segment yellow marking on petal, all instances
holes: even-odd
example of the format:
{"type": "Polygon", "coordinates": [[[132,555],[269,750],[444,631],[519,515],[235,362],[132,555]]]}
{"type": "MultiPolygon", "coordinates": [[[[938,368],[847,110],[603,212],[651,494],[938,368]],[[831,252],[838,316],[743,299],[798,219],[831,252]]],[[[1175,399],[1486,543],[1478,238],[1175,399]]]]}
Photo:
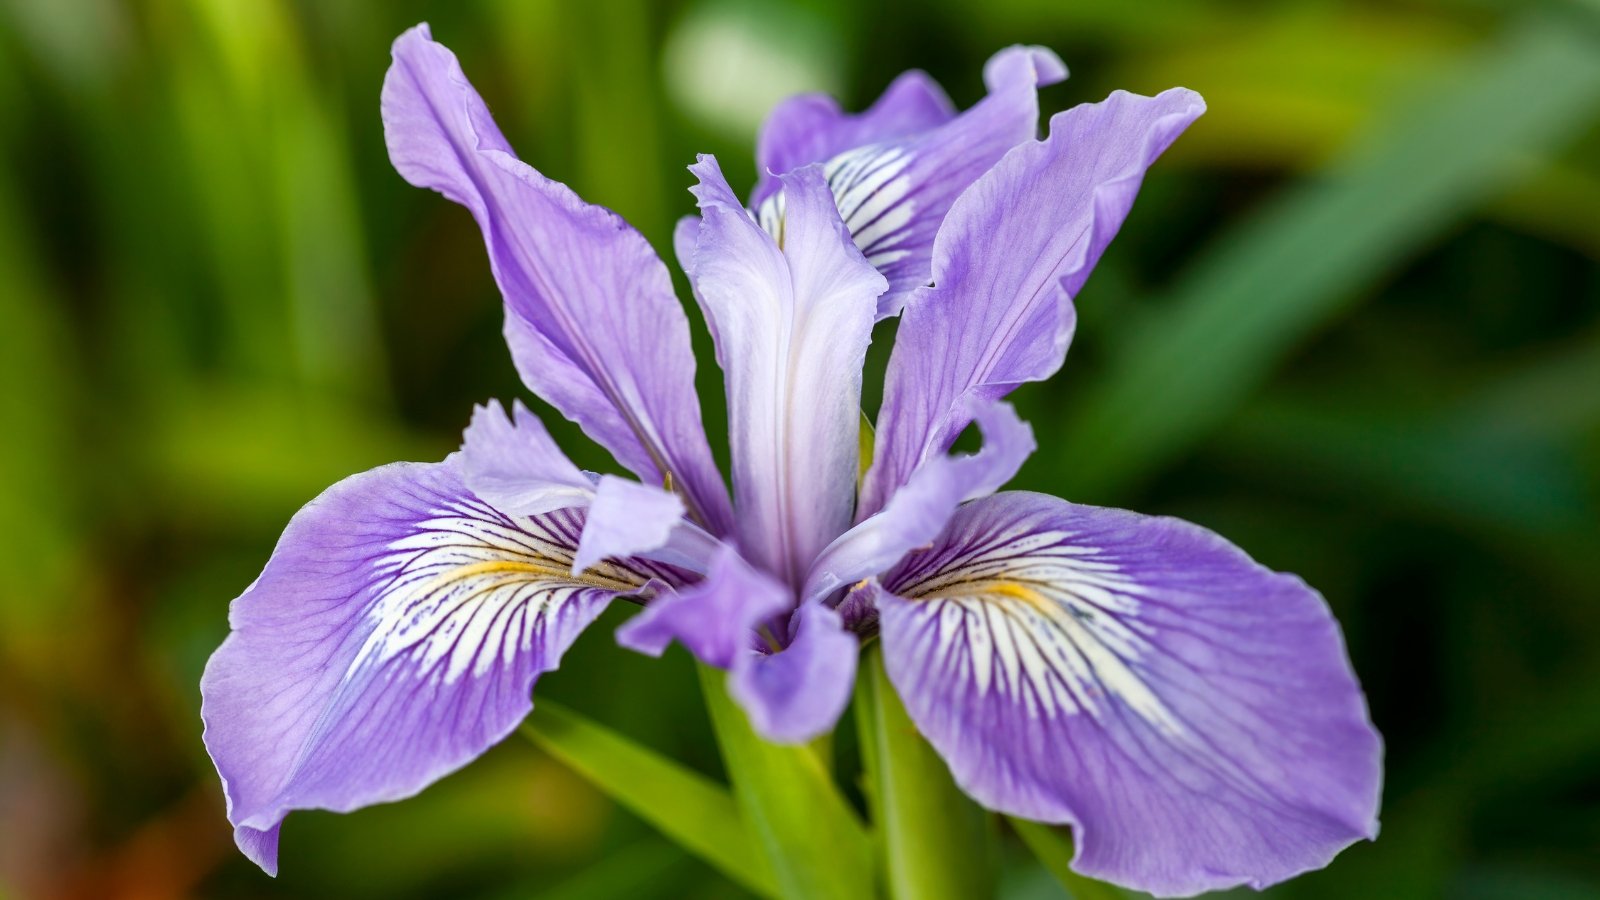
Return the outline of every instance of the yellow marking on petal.
{"type": "Polygon", "coordinates": [[[597,567],[590,568],[580,575],[573,575],[567,566],[527,560],[508,559],[504,560],[489,560],[459,566],[440,576],[440,583],[465,579],[480,575],[529,576],[580,584],[612,590],[630,590],[636,588],[638,584],[595,574],[597,567]]]}
{"type": "Polygon", "coordinates": [[[1059,606],[1036,588],[1015,580],[1003,579],[957,582],[920,595],[912,599],[977,599],[996,595],[1018,601],[1048,615],[1059,611],[1059,606]]]}

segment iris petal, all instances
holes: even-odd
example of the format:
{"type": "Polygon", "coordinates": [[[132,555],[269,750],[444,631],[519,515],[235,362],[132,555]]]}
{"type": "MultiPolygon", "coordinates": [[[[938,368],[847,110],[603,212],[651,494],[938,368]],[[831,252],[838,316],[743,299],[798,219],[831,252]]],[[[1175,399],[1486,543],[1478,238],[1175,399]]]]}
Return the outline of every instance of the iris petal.
{"type": "Polygon", "coordinates": [[[575,577],[569,573],[584,517],[571,509],[532,517],[506,515],[470,494],[454,459],[440,464],[394,464],[351,477],[324,492],[294,516],[262,574],[230,607],[232,632],[208,663],[202,682],[203,739],[223,781],[239,848],[269,872],[275,871],[278,829],[290,810],[316,808],[343,811],[410,796],[480,754],[514,728],[531,709],[530,689],[538,675],[556,668],[564,651],[612,598],[673,575],[649,562],[602,563],[575,577]]]}
{"type": "Polygon", "coordinates": [[[1205,108],[1197,94],[1175,88],[1153,98],[1118,92],[1102,103],[1081,105],[1052,118],[1049,138],[1017,147],[962,195],[945,218],[933,247],[933,286],[918,290],[907,303],[888,368],[874,463],[865,480],[858,518],[875,513],[924,457],[945,451],[971,420],[964,399],[997,400],[1021,383],[1049,378],[1062,364],[1076,321],[1071,301],[1131,208],[1146,169],[1205,108]]]}
{"type": "Polygon", "coordinates": [[[674,294],[667,269],[641,235],[610,211],[583,202],[569,188],[548,179],[516,157],[449,50],[433,41],[425,24],[406,32],[393,45],[394,60],[381,94],[385,134],[394,167],[411,183],[436,190],[471,210],[485,237],[494,274],[506,302],[506,337],[519,371],[532,390],[574,421],[645,483],[661,484],[669,472],[696,518],[714,533],[725,533],[732,523],[731,508],[702,427],[687,320],[674,294]]]}
{"type": "Polygon", "coordinates": [[[691,168],[701,181],[694,189],[703,215],[688,273],[710,324],[727,387],[734,490],[739,504],[738,542],[751,560],[795,587],[818,552],[851,523],[859,452],[859,413],[863,363],[872,328],[875,300],[886,284],[849,241],[819,168],[810,166],[786,177],[787,212],[776,236],[763,231],[738,202],[711,156],[691,168]]]}
{"type": "Polygon", "coordinates": [[[1335,623],[1321,598],[1297,578],[1267,570],[1215,534],[1185,522],[1075,505],[1043,495],[1005,492],[964,506],[935,546],[913,554],[885,577],[877,601],[885,665],[915,724],[945,759],[961,787],[986,806],[1015,816],[1074,825],[1080,873],[1162,895],[1182,895],[1247,883],[1257,888],[1324,865],[1345,845],[1376,835],[1382,752],[1335,623]]]}
{"type": "Polygon", "coordinates": [[[954,456],[938,455],[926,460],[883,510],[859,523],[831,543],[812,565],[803,595],[810,600],[819,600],[840,587],[884,572],[909,551],[936,538],[961,503],[993,492],[1010,480],[1035,448],[1031,430],[1006,403],[993,403],[976,415],[986,443],[977,454],[954,456]]]}
{"type": "MultiPolygon", "coordinates": [[[[784,173],[804,163],[821,162],[839,210],[859,250],[887,277],[890,287],[879,299],[878,317],[895,315],[911,291],[929,281],[935,233],[958,196],[1011,148],[1036,136],[1038,113],[1036,88],[1066,78],[1066,69],[1055,55],[1044,48],[1016,46],[1001,51],[989,60],[984,72],[989,94],[970,109],[954,117],[940,116],[921,82],[904,75],[873,108],[858,116],[847,116],[810,96],[779,107],[763,134],[761,161],[765,172],[784,173]],[[779,147],[779,136],[790,142],[779,147]]],[[[764,227],[780,219],[785,201],[775,177],[763,177],[752,200],[764,227]]]]}

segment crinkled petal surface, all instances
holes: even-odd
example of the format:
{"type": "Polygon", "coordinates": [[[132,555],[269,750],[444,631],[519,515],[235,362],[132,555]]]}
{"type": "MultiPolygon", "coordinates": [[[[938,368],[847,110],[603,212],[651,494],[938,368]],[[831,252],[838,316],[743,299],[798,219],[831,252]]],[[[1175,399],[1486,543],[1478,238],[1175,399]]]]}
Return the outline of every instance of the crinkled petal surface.
{"type": "Polygon", "coordinates": [[[583,523],[582,513],[567,510],[533,517],[504,515],[467,492],[454,459],[438,464],[394,464],[352,477],[328,489],[294,516],[262,574],[230,607],[232,632],[208,662],[201,684],[204,740],[223,782],[239,848],[271,874],[276,870],[278,826],[291,809],[345,810],[407,797],[471,760],[512,730],[531,709],[530,689],[539,674],[556,668],[564,651],[615,595],[633,592],[666,573],[646,563],[601,564],[575,579],[569,569],[583,523]]]}
{"type": "MultiPolygon", "coordinates": [[[[929,282],[935,234],[959,195],[1013,147],[1036,137],[1038,115],[1037,88],[1066,78],[1066,68],[1053,53],[1043,48],[1016,46],[998,52],[984,68],[989,94],[968,111],[925,130],[909,131],[908,126],[937,119],[926,82],[901,79],[877,105],[859,117],[826,116],[816,100],[797,100],[795,110],[780,106],[763,137],[763,163],[821,162],[837,206],[857,248],[889,279],[889,289],[878,299],[878,317],[896,314],[911,291],[929,282]],[[800,120],[816,119],[814,135],[801,136],[800,120]],[[778,153],[778,134],[794,138],[778,153]],[[801,159],[827,146],[832,153],[801,159]]],[[[755,193],[758,218],[775,235],[787,201],[768,176],[755,193]]],[[[779,176],[790,169],[770,166],[779,176]]]]}
{"type": "Polygon", "coordinates": [[[517,368],[532,390],[580,425],[643,482],[660,485],[669,471],[699,521],[718,534],[732,524],[728,497],[705,436],[694,388],[694,365],[686,317],[672,290],[669,273],[644,238],[612,212],[583,202],[573,192],[517,159],[450,51],[432,40],[426,25],[418,25],[397,39],[381,99],[385,134],[393,164],[410,183],[438,191],[471,210],[483,233],[493,272],[506,301],[506,334],[517,368]]]}
{"type": "Polygon", "coordinates": [[[1175,88],[1153,98],[1117,92],[1101,103],[1077,106],[1052,118],[1049,138],[1018,145],[962,195],[945,219],[933,247],[933,286],[918,290],[907,303],[886,375],[885,397],[877,423],[877,453],[864,484],[858,518],[875,513],[925,456],[945,451],[971,420],[962,398],[997,399],[1024,382],[1047,379],[1062,363],[1076,321],[1071,301],[1128,213],[1147,168],[1205,108],[1198,94],[1175,88]]]}
{"type": "Polygon", "coordinates": [[[1270,571],[1215,534],[1186,522],[1071,504],[1045,495],[1010,492],[963,506],[934,547],[914,553],[885,577],[877,602],[885,665],[914,722],[948,763],[960,787],[986,806],[1015,816],[1074,825],[1078,852],[1073,866],[1085,875],[1170,897],[1247,883],[1257,888],[1324,865],[1347,844],[1376,835],[1382,749],[1345,653],[1340,632],[1321,597],[1295,577],[1270,571]]]}
{"type": "Polygon", "coordinates": [[[850,242],[818,166],[804,168],[784,177],[788,202],[782,226],[772,235],[760,228],[736,199],[711,156],[703,156],[691,170],[701,181],[694,189],[703,215],[689,271],[696,295],[710,322],[727,387],[733,482],[739,508],[738,543],[751,560],[796,588],[815,555],[851,523],[858,463],[862,368],[872,329],[875,301],[886,283],[850,242]]]}

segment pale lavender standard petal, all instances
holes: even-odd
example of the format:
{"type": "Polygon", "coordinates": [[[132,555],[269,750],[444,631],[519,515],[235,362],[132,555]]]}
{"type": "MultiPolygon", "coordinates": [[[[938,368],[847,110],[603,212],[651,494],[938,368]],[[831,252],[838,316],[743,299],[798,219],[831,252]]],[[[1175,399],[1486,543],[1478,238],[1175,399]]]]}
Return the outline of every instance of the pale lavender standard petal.
{"type": "MultiPolygon", "coordinates": [[[[812,117],[833,122],[821,125],[815,139],[802,137],[791,110],[780,108],[781,134],[798,141],[778,154],[776,132],[769,148],[773,162],[821,162],[839,211],[859,250],[887,277],[890,287],[879,300],[878,317],[895,315],[913,290],[929,282],[935,236],[947,212],[962,192],[1015,145],[1036,138],[1038,114],[1037,88],[1066,78],[1066,68],[1053,53],[1043,48],[1016,46],[1001,51],[991,58],[983,71],[989,94],[968,111],[921,131],[902,130],[912,123],[934,120],[932,115],[895,115],[922,106],[911,101],[920,94],[910,88],[889,98],[896,103],[857,117],[829,120],[812,100],[812,117]],[[824,144],[839,144],[830,154],[801,159],[824,144]]],[[[775,181],[769,178],[758,185],[753,205],[762,224],[771,231],[781,219],[785,198],[774,190],[775,181]]],[[[783,174],[791,167],[770,167],[773,173],[783,174]]]]}
{"type": "Polygon", "coordinates": [[[229,814],[239,848],[271,874],[276,871],[278,829],[287,812],[301,808],[343,811],[407,797],[471,760],[511,731],[531,710],[530,689],[539,674],[556,668],[564,651],[613,597],[671,577],[670,571],[639,562],[600,564],[576,578],[569,573],[584,516],[570,509],[533,517],[504,515],[467,492],[454,459],[440,464],[393,464],[348,479],[330,488],[294,516],[262,574],[229,609],[232,632],[208,662],[201,684],[205,744],[224,783],[229,814]]]}
{"type": "Polygon", "coordinates": [[[712,157],[704,156],[691,170],[701,181],[694,189],[703,215],[689,271],[697,298],[710,321],[727,387],[734,492],[739,506],[738,536],[741,550],[754,562],[796,588],[818,551],[850,525],[859,452],[859,413],[863,363],[872,328],[875,302],[886,283],[851,244],[819,169],[812,166],[785,176],[787,209],[775,236],[762,230],[736,200],[712,157]]]}
{"type": "Polygon", "coordinates": [[[549,180],[516,158],[452,54],[419,25],[394,43],[394,61],[383,86],[382,109],[386,140],[394,167],[412,184],[433,189],[469,208],[484,234],[492,269],[506,301],[506,336],[519,371],[531,389],[575,422],[644,482],[660,485],[669,472],[696,519],[716,533],[725,533],[732,521],[728,498],[705,437],[694,387],[694,365],[686,317],[672,290],[668,271],[643,237],[608,210],[582,202],[569,188],[549,180]]]}
{"type": "Polygon", "coordinates": [[[939,455],[927,459],[881,511],[859,523],[831,543],[812,565],[802,597],[819,601],[837,589],[888,570],[908,551],[931,542],[943,529],[960,504],[995,491],[1009,481],[1036,447],[1030,429],[1007,403],[992,403],[976,415],[985,442],[979,453],[955,456],[939,455]]]}
{"type": "Polygon", "coordinates": [[[1019,145],[961,196],[943,222],[933,249],[933,286],[916,292],[906,305],[887,372],[884,402],[878,418],[876,454],[863,486],[859,518],[876,512],[927,456],[945,451],[971,420],[962,398],[998,399],[1023,382],[1047,379],[1063,362],[1076,320],[1071,301],[1130,210],[1146,169],[1205,108],[1193,91],[1173,89],[1152,98],[1117,92],[1101,103],[1081,105],[1053,117],[1048,139],[1019,145]]]}
{"type": "Polygon", "coordinates": [[[1376,836],[1382,750],[1334,621],[1321,597],[1297,578],[1268,570],[1213,533],[1186,522],[1071,504],[1045,495],[1006,492],[965,505],[933,548],[914,553],[887,575],[876,599],[885,665],[914,722],[947,762],[961,788],[991,810],[1075,827],[1078,872],[1165,897],[1246,884],[1258,888],[1325,865],[1349,843],[1376,836]]]}

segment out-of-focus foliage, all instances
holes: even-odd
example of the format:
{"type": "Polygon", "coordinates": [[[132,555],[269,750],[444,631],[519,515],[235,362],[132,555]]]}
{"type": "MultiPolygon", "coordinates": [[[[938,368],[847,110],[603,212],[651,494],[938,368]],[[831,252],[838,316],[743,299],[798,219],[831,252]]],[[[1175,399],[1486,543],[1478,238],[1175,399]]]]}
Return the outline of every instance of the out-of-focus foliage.
{"type": "MultiPolygon", "coordinates": [[[[1007,42],[1058,48],[1075,77],[1045,93],[1046,108],[1182,84],[1205,94],[1211,110],[1156,168],[1125,230],[1079,299],[1082,325],[1064,373],[1017,396],[1042,443],[1017,485],[1193,518],[1320,587],[1341,619],[1390,752],[1383,835],[1274,897],[1600,897],[1600,81],[1600,6],[1590,0],[1072,0],[733,3],[729,0],[352,4],[285,0],[0,0],[0,894],[28,897],[742,897],[744,890],[661,837],[550,756],[516,738],[412,801],[344,816],[298,813],[285,831],[283,877],[269,881],[233,851],[216,781],[199,743],[197,677],[226,630],[226,603],[254,577],[291,512],[337,478],[392,459],[437,459],[453,447],[473,401],[523,396],[500,341],[498,300],[475,228],[459,207],[403,184],[385,160],[376,101],[391,38],[422,18],[457,51],[523,156],[590,199],[617,208],[665,251],[672,220],[692,210],[683,165],[709,151],[747,183],[760,111],[792,89],[829,88],[858,108],[904,67],[929,69],[961,104],[979,96],[982,59],[1007,42]]],[[[589,633],[540,691],[710,776],[720,769],[693,668],[679,652],[657,662],[622,652],[607,637],[620,609],[589,633]]],[[[1014,899],[1062,895],[1013,834],[1003,834],[1004,888],[1014,899]]],[[[558,438],[589,469],[609,464],[574,428],[547,416],[558,438]]],[[[714,429],[721,387],[702,329],[700,379],[714,429]]],[[[835,746],[853,760],[857,743],[848,720],[835,746]]]]}

